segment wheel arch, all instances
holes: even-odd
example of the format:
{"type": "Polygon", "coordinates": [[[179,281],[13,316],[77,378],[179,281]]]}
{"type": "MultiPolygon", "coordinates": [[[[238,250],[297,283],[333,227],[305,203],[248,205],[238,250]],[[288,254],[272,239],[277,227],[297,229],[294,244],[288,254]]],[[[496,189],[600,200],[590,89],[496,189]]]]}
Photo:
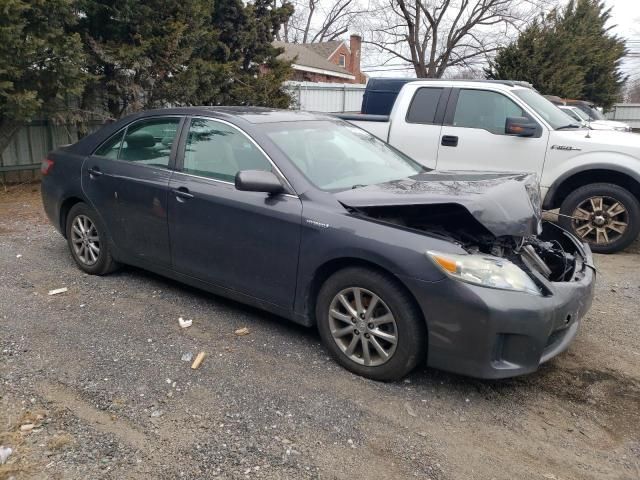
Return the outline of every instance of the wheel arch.
{"type": "Polygon", "coordinates": [[[60,230],[65,238],[67,237],[66,227],[68,214],[73,206],[79,203],[87,203],[84,199],[78,196],[70,196],[61,203],[59,219],[60,223],[60,230]]]}
{"type": "Polygon", "coordinates": [[[339,257],[327,261],[317,267],[313,275],[306,292],[305,301],[305,314],[313,326],[318,322],[315,315],[317,297],[320,290],[325,281],[332,275],[337,272],[346,268],[355,267],[359,267],[375,271],[389,278],[405,291],[414,304],[422,319],[428,332],[428,326],[423,312],[419,303],[410,289],[394,274],[389,270],[375,263],[368,260],[356,257],[339,257]]]}
{"type": "Polygon", "coordinates": [[[623,167],[606,164],[600,165],[590,165],[573,169],[560,176],[552,185],[546,195],[543,204],[543,208],[548,209],[552,209],[559,208],[562,203],[571,192],[582,186],[595,183],[609,183],[614,184],[626,189],[640,202],[640,174],[623,167]]]}

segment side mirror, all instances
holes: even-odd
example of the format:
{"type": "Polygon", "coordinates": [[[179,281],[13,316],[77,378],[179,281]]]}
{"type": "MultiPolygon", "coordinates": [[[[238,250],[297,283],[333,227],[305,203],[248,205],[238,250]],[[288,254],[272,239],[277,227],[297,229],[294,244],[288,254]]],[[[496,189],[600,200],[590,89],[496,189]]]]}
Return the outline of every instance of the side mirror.
{"type": "Polygon", "coordinates": [[[237,190],[246,191],[263,192],[271,194],[276,194],[284,192],[284,188],[278,177],[272,172],[256,170],[245,170],[237,172],[235,179],[235,186],[237,190]]]}
{"type": "Polygon", "coordinates": [[[505,133],[509,135],[513,135],[523,137],[531,137],[537,134],[538,129],[538,125],[529,119],[525,117],[507,117],[505,123],[505,133]]]}

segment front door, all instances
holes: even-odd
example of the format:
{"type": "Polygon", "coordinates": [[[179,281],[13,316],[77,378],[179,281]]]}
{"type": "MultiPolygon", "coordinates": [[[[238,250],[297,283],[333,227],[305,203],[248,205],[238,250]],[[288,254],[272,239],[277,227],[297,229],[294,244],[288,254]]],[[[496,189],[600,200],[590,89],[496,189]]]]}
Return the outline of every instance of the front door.
{"type": "Polygon", "coordinates": [[[540,174],[543,168],[548,139],[548,132],[546,128],[540,128],[537,137],[519,137],[505,134],[506,117],[526,117],[535,122],[523,107],[500,92],[477,89],[461,89],[451,95],[450,104],[441,132],[437,163],[437,170],[467,170],[490,171],[527,172],[540,174]]]}
{"type": "Polygon", "coordinates": [[[181,273],[258,298],[285,308],[291,308],[294,300],[300,239],[302,204],[296,196],[287,194],[271,195],[265,193],[237,191],[234,184],[236,173],[241,170],[274,170],[270,161],[245,133],[225,122],[194,117],[190,124],[182,158],[182,166],[170,179],[169,210],[169,224],[173,269],[181,273]]]}
{"type": "Polygon", "coordinates": [[[101,145],[83,164],[82,183],[85,194],[95,209],[101,216],[122,260],[136,264],[147,263],[170,267],[170,256],[167,215],[168,186],[174,153],[173,144],[181,121],[180,117],[155,117],[134,122],[101,145]]]}

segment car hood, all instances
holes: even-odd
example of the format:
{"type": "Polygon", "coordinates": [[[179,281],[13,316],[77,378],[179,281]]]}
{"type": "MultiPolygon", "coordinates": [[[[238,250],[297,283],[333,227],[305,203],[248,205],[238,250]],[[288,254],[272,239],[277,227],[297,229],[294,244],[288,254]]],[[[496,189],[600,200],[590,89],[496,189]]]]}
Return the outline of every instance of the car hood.
{"type": "Polygon", "coordinates": [[[530,174],[460,172],[432,171],[419,174],[408,178],[341,191],[335,194],[337,200],[347,207],[358,208],[369,207],[447,204],[457,204],[462,206],[491,233],[496,236],[527,236],[539,233],[541,229],[541,201],[539,187],[535,175],[530,174]]]}

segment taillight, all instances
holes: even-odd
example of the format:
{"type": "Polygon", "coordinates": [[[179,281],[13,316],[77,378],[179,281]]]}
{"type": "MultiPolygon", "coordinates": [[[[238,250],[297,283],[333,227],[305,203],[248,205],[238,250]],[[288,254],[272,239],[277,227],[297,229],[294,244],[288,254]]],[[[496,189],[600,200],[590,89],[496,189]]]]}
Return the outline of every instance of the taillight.
{"type": "Polygon", "coordinates": [[[54,165],[54,161],[46,158],[42,160],[41,165],[41,175],[45,175],[49,174],[52,169],[54,165]]]}

